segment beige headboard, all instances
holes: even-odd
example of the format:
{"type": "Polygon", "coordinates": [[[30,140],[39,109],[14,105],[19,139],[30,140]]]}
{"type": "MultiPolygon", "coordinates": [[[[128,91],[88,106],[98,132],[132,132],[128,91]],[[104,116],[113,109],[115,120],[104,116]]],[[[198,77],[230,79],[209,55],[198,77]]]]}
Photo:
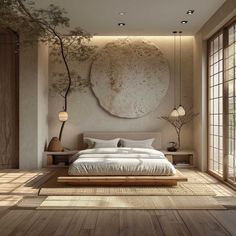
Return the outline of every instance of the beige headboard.
{"type": "Polygon", "coordinates": [[[161,139],[161,133],[159,132],[84,132],[83,135],[83,137],[89,137],[93,138],[102,139],[107,140],[105,139],[122,138],[138,140],[141,140],[153,138],[155,139],[153,143],[153,147],[160,150],[162,146],[161,139]]]}

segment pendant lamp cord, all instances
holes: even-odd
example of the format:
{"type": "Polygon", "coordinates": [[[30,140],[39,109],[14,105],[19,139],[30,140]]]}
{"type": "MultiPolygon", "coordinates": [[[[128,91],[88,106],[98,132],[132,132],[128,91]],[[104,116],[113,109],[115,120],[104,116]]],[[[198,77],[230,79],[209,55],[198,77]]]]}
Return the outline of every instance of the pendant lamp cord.
{"type": "Polygon", "coordinates": [[[173,75],[174,83],[174,108],[176,108],[176,101],[175,100],[176,96],[175,92],[176,94],[175,88],[175,84],[176,70],[176,33],[174,33],[174,77],[173,75]]]}
{"type": "Polygon", "coordinates": [[[180,46],[179,44],[180,51],[179,56],[180,54],[179,63],[180,77],[180,105],[182,105],[182,70],[181,72],[182,66],[182,43],[181,34],[182,32],[181,31],[179,32],[180,38],[179,37],[180,41],[179,39],[180,46]]]}

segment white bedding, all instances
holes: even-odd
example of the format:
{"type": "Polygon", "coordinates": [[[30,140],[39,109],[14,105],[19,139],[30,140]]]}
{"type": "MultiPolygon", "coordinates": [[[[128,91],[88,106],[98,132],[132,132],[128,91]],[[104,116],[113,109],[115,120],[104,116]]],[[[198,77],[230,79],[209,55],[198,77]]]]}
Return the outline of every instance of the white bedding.
{"type": "Polygon", "coordinates": [[[70,166],[68,173],[69,175],[90,176],[101,176],[108,175],[106,176],[123,175],[140,175],[138,176],[147,175],[173,175],[177,172],[174,167],[165,157],[163,153],[154,149],[142,148],[97,148],[95,149],[87,149],[79,152],[74,156],[75,160],[70,166]]]}

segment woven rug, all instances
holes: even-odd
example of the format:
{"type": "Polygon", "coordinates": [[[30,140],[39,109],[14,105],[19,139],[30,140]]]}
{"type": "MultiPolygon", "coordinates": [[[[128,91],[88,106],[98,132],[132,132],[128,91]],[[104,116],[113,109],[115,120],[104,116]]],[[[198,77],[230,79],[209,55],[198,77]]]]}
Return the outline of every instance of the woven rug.
{"type": "MultiPolygon", "coordinates": [[[[71,186],[64,183],[57,183],[57,174],[42,185],[39,191],[39,196],[215,196],[215,192],[210,188],[208,183],[202,181],[198,182],[194,181],[183,182],[179,182],[177,186],[169,187],[162,186],[152,187],[85,187],[71,186]]],[[[200,174],[198,179],[201,179],[200,174]]]]}
{"type": "Polygon", "coordinates": [[[122,195],[135,196],[151,196],[171,196],[169,195],[176,196],[215,196],[215,192],[208,187],[207,185],[203,184],[198,185],[192,184],[179,184],[178,186],[172,187],[70,187],[66,186],[59,188],[44,188],[46,187],[40,189],[39,196],[110,196],[118,196],[122,195]]]}
{"type": "Polygon", "coordinates": [[[179,209],[226,209],[212,197],[208,196],[184,196],[186,197],[178,196],[49,196],[43,201],[37,209],[60,209],[58,210],[67,209],[130,209],[179,209]]]}

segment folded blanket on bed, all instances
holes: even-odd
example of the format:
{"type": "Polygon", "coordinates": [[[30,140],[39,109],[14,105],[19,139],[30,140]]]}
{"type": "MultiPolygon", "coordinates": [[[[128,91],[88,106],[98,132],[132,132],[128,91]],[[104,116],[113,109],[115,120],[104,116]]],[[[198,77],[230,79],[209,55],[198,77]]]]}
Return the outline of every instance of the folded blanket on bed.
{"type": "Polygon", "coordinates": [[[104,176],[108,175],[112,176],[117,175],[121,176],[128,175],[136,175],[140,176],[145,175],[174,175],[176,172],[174,167],[165,157],[163,153],[154,149],[142,148],[99,148],[95,149],[89,149],[81,151],[74,156],[75,160],[69,167],[69,175],[90,176],[104,176]]]}

